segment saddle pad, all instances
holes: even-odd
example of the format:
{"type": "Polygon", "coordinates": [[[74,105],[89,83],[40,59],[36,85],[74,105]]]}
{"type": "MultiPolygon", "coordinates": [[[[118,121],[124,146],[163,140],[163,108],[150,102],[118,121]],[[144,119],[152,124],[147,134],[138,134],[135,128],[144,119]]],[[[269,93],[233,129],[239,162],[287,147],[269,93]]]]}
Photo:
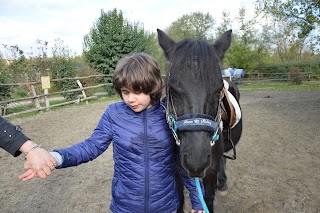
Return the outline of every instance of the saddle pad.
{"type": "Polygon", "coordinates": [[[237,101],[233,95],[229,92],[229,83],[225,80],[223,78],[224,88],[224,93],[226,97],[229,104],[231,110],[231,114],[229,122],[232,129],[237,123],[238,123],[242,116],[240,107],[237,101]]]}
{"type": "Polygon", "coordinates": [[[230,101],[233,106],[233,107],[235,111],[235,118],[236,118],[231,128],[232,128],[240,121],[241,117],[242,116],[240,107],[237,101],[233,95],[228,91],[227,91],[229,98],[230,101]]]}

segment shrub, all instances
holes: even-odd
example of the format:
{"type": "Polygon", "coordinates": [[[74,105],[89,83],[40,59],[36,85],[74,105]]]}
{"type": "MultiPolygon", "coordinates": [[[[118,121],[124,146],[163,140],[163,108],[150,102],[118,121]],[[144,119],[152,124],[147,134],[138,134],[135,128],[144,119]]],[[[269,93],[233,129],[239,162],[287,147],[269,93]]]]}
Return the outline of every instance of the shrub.
{"type": "Polygon", "coordinates": [[[288,78],[289,82],[291,82],[293,84],[301,84],[302,82],[302,78],[300,74],[301,73],[301,69],[297,67],[293,67],[288,73],[288,78]]]}
{"type": "MultiPolygon", "coordinates": [[[[3,59],[0,58],[0,84],[7,84],[11,82],[11,77],[8,70],[8,67],[3,59]]],[[[11,95],[10,93],[11,91],[11,87],[9,86],[0,86],[0,101],[4,101],[5,100],[10,99],[11,95]]]]}

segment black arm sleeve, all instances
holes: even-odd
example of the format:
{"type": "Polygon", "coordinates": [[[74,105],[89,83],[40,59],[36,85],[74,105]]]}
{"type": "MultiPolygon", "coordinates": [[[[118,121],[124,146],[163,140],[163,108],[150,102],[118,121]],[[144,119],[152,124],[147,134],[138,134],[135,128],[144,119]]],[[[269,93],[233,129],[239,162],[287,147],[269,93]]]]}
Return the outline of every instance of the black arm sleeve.
{"type": "Polygon", "coordinates": [[[29,138],[22,133],[21,130],[22,130],[19,126],[15,126],[0,116],[0,147],[7,151],[8,152],[15,157],[19,156],[21,153],[19,150],[20,148],[29,138]]]}

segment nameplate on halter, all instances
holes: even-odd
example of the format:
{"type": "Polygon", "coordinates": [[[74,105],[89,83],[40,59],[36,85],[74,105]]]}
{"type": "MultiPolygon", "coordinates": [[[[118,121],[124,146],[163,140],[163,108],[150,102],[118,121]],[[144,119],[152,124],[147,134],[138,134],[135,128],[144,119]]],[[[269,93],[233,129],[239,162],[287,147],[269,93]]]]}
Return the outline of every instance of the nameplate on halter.
{"type": "Polygon", "coordinates": [[[200,119],[194,118],[196,119],[188,119],[183,121],[183,124],[186,125],[199,125],[203,124],[211,126],[212,122],[210,120],[206,119],[200,119]]]}
{"type": "Polygon", "coordinates": [[[217,125],[215,121],[209,119],[203,118],[188,118],[190,119],[185,119],[177,121],[176,124],[178,130],[188,130],[192,131],[196,130],[201,131],[214,131],[217,127],[217,125]]]}

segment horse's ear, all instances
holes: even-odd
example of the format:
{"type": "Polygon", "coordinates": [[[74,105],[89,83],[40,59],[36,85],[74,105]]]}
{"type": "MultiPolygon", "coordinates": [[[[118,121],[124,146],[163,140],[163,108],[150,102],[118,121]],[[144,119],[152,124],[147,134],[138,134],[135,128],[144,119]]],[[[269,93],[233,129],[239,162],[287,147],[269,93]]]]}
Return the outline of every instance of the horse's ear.
{"type": "Polygon", "coordinates": [[[231,40],[232,30],[228,30],[230,31],[226,31],[219,39],[215,41],[213,45],[214,47],[218,52],[220,59],[223,59],[224,55],[226,51],[229,47],[231,43],[231,40]]]}
{"type": "Polygon", "coordinates": [[[175,41],[174,41],[162,31],[159,29],[157,29],[158,36],[158,40],[159,44],[163,50],[167,59],[169,59],[170,52],[175,43],[175,41]]]}

